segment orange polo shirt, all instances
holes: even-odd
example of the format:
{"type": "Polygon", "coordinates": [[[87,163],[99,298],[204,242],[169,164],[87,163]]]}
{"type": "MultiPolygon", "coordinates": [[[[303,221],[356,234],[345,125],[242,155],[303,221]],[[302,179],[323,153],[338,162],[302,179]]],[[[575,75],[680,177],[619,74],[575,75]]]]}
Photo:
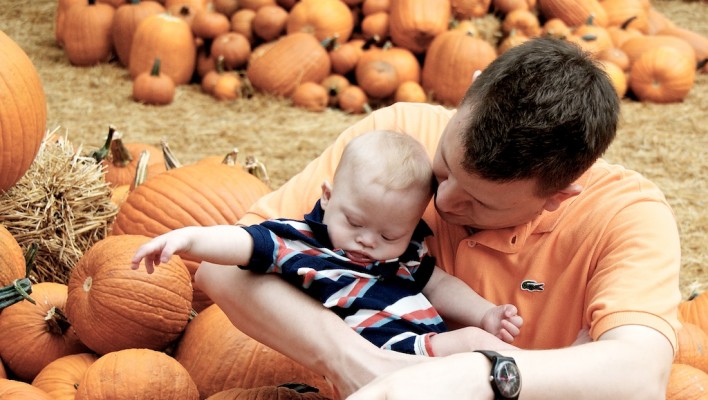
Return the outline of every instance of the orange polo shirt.
{"type": "MultiPolygon", "coordinates": [[[[529,223],[512,228],[482,231],[469,235],[464,227],[449,225],[440,219],[431,204],[424,217],[435,233],[428,243],[441,268],[462,280],[482,296],[497,304],[510,303],[517,306],[525,324],[513,344],[526,349],[546,349],[569,346],[581,329],[588,326],[593,340],[613,328],[624,325],[641,325],[651,327],[665,335],[676,350],[677,306],[681,299],[679,290],[680,250],[678,229],[672,212],[661,191],[652,183],[637,173],[599,159],[577,182],[584,188],[581,194],[566,201],[555,212],[545,212],[529,223]]],[[[315,160],[280,188],[259,200],[238,223],[253,224],[272,217],[301,218],[320,196],[322,180],[331,180],[345,144],[354,136],[375,129],[387,129],[408,133],[424,144],[432,161],[441,133],[455,111],[425,103],[400,103],[375,111],[345,131],[315,160]]]]}

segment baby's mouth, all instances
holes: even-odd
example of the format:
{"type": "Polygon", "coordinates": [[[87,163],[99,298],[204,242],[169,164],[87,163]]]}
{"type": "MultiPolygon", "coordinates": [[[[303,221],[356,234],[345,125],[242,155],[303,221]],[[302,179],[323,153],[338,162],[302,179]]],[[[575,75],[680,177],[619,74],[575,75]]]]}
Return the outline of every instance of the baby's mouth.
{"type": "Polygon", "coordinates": [[[354,262],[359,263],[370,263],[374,261],[368,254],[360,252],[352,251],[345,251],[345,254],[348,259],[354,262]]]}

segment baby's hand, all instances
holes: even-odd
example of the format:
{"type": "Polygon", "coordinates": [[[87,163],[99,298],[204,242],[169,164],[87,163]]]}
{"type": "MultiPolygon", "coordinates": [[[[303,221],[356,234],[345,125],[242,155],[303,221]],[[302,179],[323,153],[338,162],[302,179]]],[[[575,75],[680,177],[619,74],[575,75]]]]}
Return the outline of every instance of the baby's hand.
{"type": "Polygon", "coordinates": [[[482,320],[482,328],[494,335],[505,342],[512,343],[514,339],[520,332],[520,328],[523,324],[523,319],[518,314],[517,308],[513,305],[509,304],[495,306],[487,311],[482,320]]]}
{"type": "Polygon", "coordinates": [[[175,253],[188,250],[189,246],[189,239],[178,231],[173,231],[157,237],[140,247],[136,252],[131,261],[131,269],[136,270],[138,269],[142,260],[144,259],[147,273],[152,274],[155,266],[168,261],[175,253]]]}

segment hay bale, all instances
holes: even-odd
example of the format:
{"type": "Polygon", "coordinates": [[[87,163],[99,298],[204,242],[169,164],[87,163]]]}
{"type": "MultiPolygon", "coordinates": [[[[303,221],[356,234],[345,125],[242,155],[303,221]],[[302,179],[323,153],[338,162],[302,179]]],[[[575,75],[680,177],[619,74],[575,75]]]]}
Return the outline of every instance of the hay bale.
{"type": "Polygon", "coordinates": [[[14,187],[0,195],[0,223],[12,234],[23,249],[28,249],[33,243],[38,246],[30,277],[35,282],[49,282],[67,283],[71,270],[83,253],[95,243],[105,237],[118,209],[111,201],[111,189],[104,179],[103,169],[93,158],[80,155],[80,149],[75,151],[65,134],[62,138],[55,130],[44,137],[36,158],[30,168],[14,187]]]}

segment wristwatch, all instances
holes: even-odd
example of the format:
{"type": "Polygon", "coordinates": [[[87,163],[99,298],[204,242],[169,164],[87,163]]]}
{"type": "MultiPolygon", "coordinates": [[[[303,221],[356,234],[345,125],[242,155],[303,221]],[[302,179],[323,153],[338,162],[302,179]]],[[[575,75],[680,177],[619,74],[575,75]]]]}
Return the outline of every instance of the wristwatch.
{"type": "Polygon", "coordinates": [[[492,362],[492,366],[489,378],[495,396],[495,400],[515,400],[519,397],[521,386],[521,379],[520,372],[513,357],[506,357],[496,352],[492,351],[477,350],[476,352],[483,354],[492,362]]]}

